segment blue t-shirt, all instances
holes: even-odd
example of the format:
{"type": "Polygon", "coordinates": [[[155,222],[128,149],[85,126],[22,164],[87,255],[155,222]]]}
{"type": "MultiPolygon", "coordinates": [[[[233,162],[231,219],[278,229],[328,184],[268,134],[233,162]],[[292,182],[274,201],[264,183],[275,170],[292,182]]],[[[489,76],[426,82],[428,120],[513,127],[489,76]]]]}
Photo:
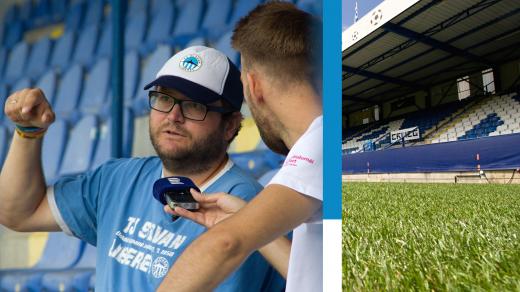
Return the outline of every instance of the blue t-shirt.
{"type": "MultiPolygon", "coordinates": [[[[61,178],[54,186],[53,199],[58,210],[58,221],[75,236],[97,247],[96,270],[96,291],[154,291],[159,285],[176,259],[188,245],[207,229],[189,220],[180,218],[172,222],[171,215],[164,212],[162,204],[153,198],[152,189],[154,182],[161,177],[162,169],[161,161],[156,157],[111,160],[93,171],[81,176],[61,178]]],[[[232,274],[219,286],[215,291],[282,291],[286,282],[270,266],[259,253],[255,252],[232,274]]],[[[205,189],[205,193],[226,192],[249,201],[261,190],[261,186],[252,178],[245,174],[236,166],[232,166],[215,181],[205,189]]]]}

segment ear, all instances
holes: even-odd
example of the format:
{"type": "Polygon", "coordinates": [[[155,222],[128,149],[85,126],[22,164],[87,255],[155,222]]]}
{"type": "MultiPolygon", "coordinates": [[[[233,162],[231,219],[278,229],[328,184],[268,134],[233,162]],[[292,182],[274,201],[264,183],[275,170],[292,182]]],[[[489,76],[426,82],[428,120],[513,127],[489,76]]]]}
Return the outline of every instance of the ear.
{"type": "Polygon", "coordinates": [[[256,103],[260,101],[263,101],[263,85],[262,81],[256,71],[251,71],[246,72],[246,76],[250,92],[251,97],[254,101],[256,103]]]}
{"type": "Polygon", "coordinates": [[[225,131],[224,136],[225,134],[225,140],[229,142],[229,145],[236,134],[237,135],[241,127],[241,123],[243,119],[242,113],[238,112],[233,112],[227,121],[227,122],[225,126],[225,131]]]}

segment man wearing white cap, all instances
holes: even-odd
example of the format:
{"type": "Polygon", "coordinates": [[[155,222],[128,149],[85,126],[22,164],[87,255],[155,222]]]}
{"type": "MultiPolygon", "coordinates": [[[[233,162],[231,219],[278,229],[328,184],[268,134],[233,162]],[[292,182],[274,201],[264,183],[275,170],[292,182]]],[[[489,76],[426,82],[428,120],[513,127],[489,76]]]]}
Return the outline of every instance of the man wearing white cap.
{"type": "Polygon", "coordinates": [[[178,260],[161,286],[159,291],[209,291],[230,273],[252,252],[275,240],[272,244],[278,247],[278,260],[273,264],[287,267],[286,255],[289,251],[278,237],[294,229],[287,274],[287,291],[302,292],[316,292],[322,290],[322,216],[323,182],[322,172],[323,162],[322,132],[323,126],[321,90],[321,29],[320,21],[287,2],[271,1],[256,7],[236,25],[232,39],[232,46],[242,54],[242,78],[246,100],[266,145],[275,152],[288,155],[280,170],[257,197],[235,214],[230,216],[236,209],[231,207],[239,205],[236,199],[231,200],[227,194],[207,194],[203,197],[193,193],[204,208],[192,213],[176,207],[174,213],[211,226],[210,230],[192,243],[178,260]],[[217,254],[208,254],[209,249],[222,251],[217,254]]]}
{"type": "MultiPolygon", "coordinates": [[[[156,289],[176,259],[191,242],[207,230],[203,227],[183,218],[175,220],[163,211],[163,205],[152,197],[153,183],[162,177],[177,176],[189,177],[202,191],[230,193],[244,200],[251,200],[261,188],[256,181],[241,171],[230,161],[226,152],[230,143],[239,131],[242,118],[240,111],[243,99],[243,90],[238,69],[224,54],[211,48],[198,46],[185,49],[168,60],[152,82],[144,88],[149,90],[150,122],[150,138],[159,157],[137,158],[111,160],[95,170],[79,176],[61,178],[52,186],[46,188],[41,163],[41,151],[42,137],[55,118],[52,110],[41,89],[24,89],[13,94],[6,100],[5,113],[16,125],[16,132],[0,177],[0,223],[16,231],[62,231],[97,246],[96,291],[151,291],[156,289]]],[[[285,284],[259,254],[255,252],[239,268],[217,287],[217,291],[262,291],[281,288],[285,284]]]]}

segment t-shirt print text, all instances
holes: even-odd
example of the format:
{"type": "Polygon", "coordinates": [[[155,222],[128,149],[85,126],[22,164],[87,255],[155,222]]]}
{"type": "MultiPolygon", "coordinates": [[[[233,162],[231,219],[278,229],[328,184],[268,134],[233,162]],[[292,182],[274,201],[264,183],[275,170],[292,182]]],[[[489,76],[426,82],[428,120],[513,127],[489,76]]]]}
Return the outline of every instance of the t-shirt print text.
{"type": "Polygon", "coordinates": [[[300,155],[292,155],[290,158],[285,160],[284,166],[298,166],[298,163],[305,163],[314,164],[315,162],[315,160],[311,158],[300,155]]]}

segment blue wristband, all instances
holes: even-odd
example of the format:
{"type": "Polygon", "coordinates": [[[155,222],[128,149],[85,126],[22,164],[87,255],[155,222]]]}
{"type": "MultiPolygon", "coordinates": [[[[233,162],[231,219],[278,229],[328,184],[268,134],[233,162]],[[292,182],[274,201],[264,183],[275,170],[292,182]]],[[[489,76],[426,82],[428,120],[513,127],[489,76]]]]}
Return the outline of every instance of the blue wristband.
{"type": "Polygon", "coordinates": [[[26,127],[16,124],[16,127],[21,131],[27,133],[33,133],[40,132],[44,130],[44,128],[34,127],[26,127]]]}

